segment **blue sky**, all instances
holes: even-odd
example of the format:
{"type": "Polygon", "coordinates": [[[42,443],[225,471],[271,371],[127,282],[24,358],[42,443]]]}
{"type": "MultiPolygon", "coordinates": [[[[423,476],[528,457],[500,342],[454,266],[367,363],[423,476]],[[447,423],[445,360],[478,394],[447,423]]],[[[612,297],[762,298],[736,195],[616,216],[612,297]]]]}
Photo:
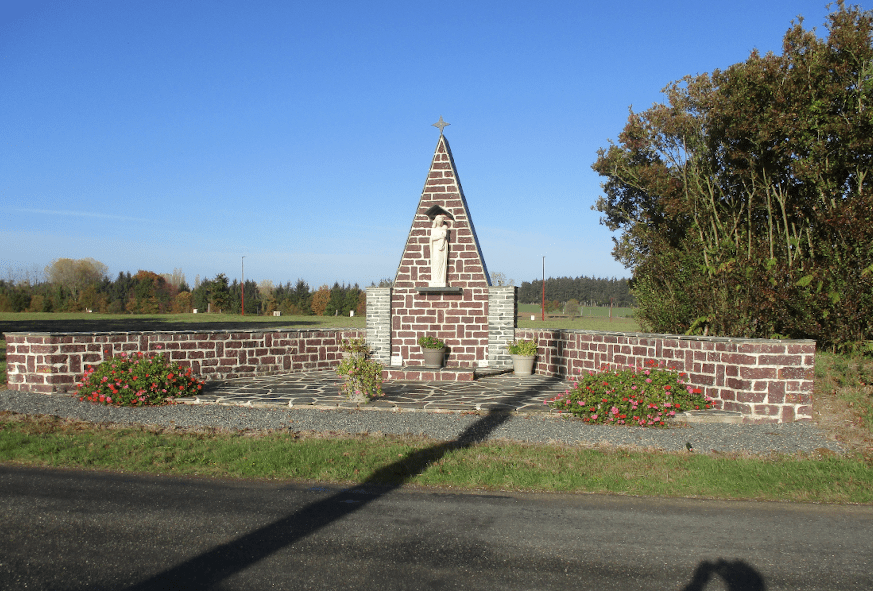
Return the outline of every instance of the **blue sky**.
{"type": "Polygon", "coordinates": [[[367,284],[394,275],[440,132],[431,125],[441,116],[452,125],[445,128],[488,268],[520,282],[541,276],[544,255],[547,276],[625,277],[631,273],[611,258],[611,235],[590,208],[600,193],[600,178],[590,170],[597,151],[620,133],[631,107],[640,111],[662,100],[661,88],[685,75],[707,72],[745,60],[752,49],[780,53],[782,37],[797,14],[824,35],[826,0],[558,2],[475,1],[322,2],[210,0],[0,0],[0,275],[4,278],[43,268],[56,258],[94,258],[108,265],[110,276],[143,269],[164,273],[180,267],[190,282],[222,273],[239,279],[244,255],[246,279],[282,282],[304,279],[313,287],[336,282],[367,284]]]}

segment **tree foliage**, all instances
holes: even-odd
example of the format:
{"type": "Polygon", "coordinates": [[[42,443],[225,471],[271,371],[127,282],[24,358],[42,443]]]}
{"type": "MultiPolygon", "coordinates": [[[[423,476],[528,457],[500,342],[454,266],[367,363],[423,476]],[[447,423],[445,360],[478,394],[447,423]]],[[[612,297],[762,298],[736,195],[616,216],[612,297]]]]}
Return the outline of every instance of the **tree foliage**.
{"type": "MultiPolygon", "coordinates": [[[[635,301],[630,291],[627,279],[583,277],[569,277],[549,278],[545,279],[545,299],[555,301],[558,310],[563,306],[559,304],[573,299],[586,306],[605,306],[611,303],[617,306],[625,306],[630,307],[635,305],[635,301]]],[[[535,279],[531,282],[523,281],[518,290],[518,299],[520,303],[541,303],[543,287],[542,279],[535,279]]]]}
{"type": "MultiPolygon", "coordinates": [[[[197,276],[194,290],[189,290],[183,271],[177,268],[171,273],[160,274],[142,269],[134,275],[128,272],[120,272],[114,281],[106,277],[106,266],[92,259],[57,259],[44,269],[48,282],[31,282],[28,278],[13,280],[0,280],[0,312],[73,312],[87,310],[102,313],[129,313],[134,314],[175,313],[206,312],[210,305],[213,312],[240,314],[243,297],[242,285],[235,278],[231,284],[224,274],[202,280],[197,276]]],[[[312,305],[315,296],[306,281],[299,279],[295,283],[275,284],[269,280],[245,282],[245,315],[270,314],[277,310],[289,315],[310,315],[314,313],[312,305]]],[[[337,284],[331,289],[324,285],[316,307],[323,314],[348,316],[351,310],[360,316],[366,312],[366,293],[357,285],[337,284]]]]}
{"type": "Polygon", "coordinates": [[[331,297],[331,289],[325,284],[318,289],[312,297],[311,304],[311,309],[314,314],[318,316],[322,316],[324,315],[331,297]]]}
{"type": "Polygon", "coordinates": [[[133,288],[129,290],[126,311],[133,313],[152,314],[170,313],[175,298],[178,292],[176,288],[166,281],[164,277],[153,272],[141,270],[133,277],[133,288]]]}
{"type": "Polygon", "coordinates": [[[721,71],[684,78],[665,87],[666,102],[631,115],[617,142],[600,151],[592,168],[604,177],[604,194],[595,205],[607,227],[620,232],[612,255],[633,270],[632,287],[640,307],[637,317],[648,330],[758,337],[786,336],[815,338],[824,345],[850,348],[873,338],[873,199],[871,195],[873,148],[873,13],[839,3],[828,16],[826,39],[794,22],[785,35],[782,55],[752,53],[747,60],[721,71]]]}
{"type": "Polygon", "coordinates": [[[60,258],[53,261],[45,268],[45,275],[49,283],[58,285],[69,291],[72,300],[78,300],[79,292],[88,286],[100,282],[106,275],[108,268],[105,264],[92,258],[78,259],[60,258]]]}

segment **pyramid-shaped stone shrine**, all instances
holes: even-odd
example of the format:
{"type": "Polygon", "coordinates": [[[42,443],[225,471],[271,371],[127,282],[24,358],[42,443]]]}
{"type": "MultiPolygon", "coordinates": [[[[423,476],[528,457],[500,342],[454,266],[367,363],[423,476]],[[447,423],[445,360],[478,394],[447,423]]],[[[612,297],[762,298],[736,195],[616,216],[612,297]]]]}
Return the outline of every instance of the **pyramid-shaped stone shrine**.
{"type": "MultiPolygon", "coordinates": [[[[510,362],[505,347],[514,337],[516,307],[514,287],[492,287],[486,266],[447,138],[441,133],[403,251],[392,288],[368,288],[367,339],[379,359],[394,367],[414,368],[423,364],[423,355],[417,342],[420,336],[434,336],[446,343],[445,368],[474,368],[504,366],[510,362]]],[[[444,372],[442,376],[428,375],[425,379],[458,379],[459,373],[444,372]]]]}

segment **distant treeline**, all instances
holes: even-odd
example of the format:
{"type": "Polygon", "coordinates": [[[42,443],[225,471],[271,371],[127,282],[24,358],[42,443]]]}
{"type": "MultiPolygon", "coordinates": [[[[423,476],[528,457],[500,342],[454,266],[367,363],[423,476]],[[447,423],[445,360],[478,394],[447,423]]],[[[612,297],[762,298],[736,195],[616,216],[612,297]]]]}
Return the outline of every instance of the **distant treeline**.
{"type": "MultiPolygon", "coordinates": [[[[605,306],[611,304],[622,307],[634,307],[636,302],[629,289],[628,279],[581,277],[574,278],[569,277],[549,278],[545,279],[545,296],[547,300],[564,303],[573,300],[584,306],[605,306]]],[[[520,303],[540,303],[542,299],[543,282],[541,278],[528,282],[522,282],[518,292],[518,299],[520,303]]]]}
{"type": "MultiPolygon", "coordinates": [[[[353,310],[357,316],[366,314],[366,292],[358,285],[334,284],[312,289],[304,279],[274,285],[272,281],[245,281],[245,291],[239,281],[230,282],[224,274],[202,280],[197,277],[192,288],[179,268],[163,275],[141,269],[135,274],[122,272],[114,279],[108,278],[106,264],[90,259],[57,259],[44,269],[44,273],[35,273],[24,278],[0,280],[0,312],[79,312],[149,314],[203,312],[209,311],[239,314],[245,300],[245,314],[269,315],[278,310],[284,315],[348,315],[353,310]]],[[[627,279],[581,277],[575,278],[562,277],[546,279],[546,297],[549,309],[557,309],[574,300],[579,306],[607,306],[632,307],[637,304],[629,291],[627,279]]],[[[542,279],[523,283],[519,289],[519,303],[540,303],[542,295],[542,279]]],[[[380,285],[390,285],[390,280],[383,280],[380,285]]]]}
{"type": "Polygon", "coordinates": [[[45,269],[45,280],[0,280],[0,312],[82,312],[147,314],[203,312],[209,311],[240,314],[244,298],[246,314],[271,314],[277,310],[286,315],[349,315],[350,311],[363,316],[366,302],[365,292],[357,285],[335,284],[331,287],[324,285],[313,291],[304,280],[275,285],[268,280],[257,283],[247,279],[244,290],[240,281],[229,282],[224,273],[202,281],[198,277],[193,288],[189,286],[182,271],[177,269],[170,275],[141,270],[134,274],[121,272],[114,280],[107,278],[105,265],[93,259],[58,259],[45,269]]]}

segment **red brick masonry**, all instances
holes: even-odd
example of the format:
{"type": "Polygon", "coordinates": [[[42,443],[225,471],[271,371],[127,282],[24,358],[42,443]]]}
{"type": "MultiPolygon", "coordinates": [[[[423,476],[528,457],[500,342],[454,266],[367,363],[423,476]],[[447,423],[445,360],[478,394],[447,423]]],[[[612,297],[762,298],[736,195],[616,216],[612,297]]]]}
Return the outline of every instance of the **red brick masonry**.
{"type": "Polygon", "coordinates": [[[190,331],[166,332],[94,333],[7,333],[7,376],[9,389],[48,393],[74,391],[76,382],[81,379],[86,365],[95,365],[121,352],[168,352],[171,360],[191,369],[202,379],[222,379],[302,371],[323,370],[335,367],[341,358],[339,346],[343,339],[365,337],[365,331],[353,329],[317,330],[299,330],[280,329],[235,332],[221,331],[198,332],[190,331]]]}
{"type": "MultiPolygon", "coordinates": [[[[814,340],[764,340],[587,331],[516,329],[517,339],[536,339],[539,349],[535,372],[540,375],[568,377],[606,366],[642,365],[650,359],[688,374],[690,384],[701,388],[715,400],[718,408],[743,412],[746,422],[787,422],[811,419],[815,348],[814,340]]],[[[86,364],[97,364],[118,352],[169,352],[172,360],[191,368],[200,378],[209,380],[335,368],[341,357],[339,345],[343,339],[364,337],[367,331],[354,329],[313,330],[277,330],[252,331],[92,333],[6,333],[8,388],[38,392],[72,392],[86,364]]]]}
{"type": "Polygon", "coordinates": [[[417,342],[419,337],[429,335],[444,341],[448,346],[446,366],[474,368],[487,359],[487,348],[489,337],[488,306],[489,281],[477,238],[447,140],[441,135],[393,284],[391,307],[391,355],[401,357],[404,363],[422,364],[423,356],[417,342]],[[418,288],[428,288],[430,281],[430,236],[433,216],[428,214],[435,206],[450,216],[450,233],[446,279],[450,287],[462,289],[459,294],[421,293],[418,288]]]}
{"type": "Polygon", "coordinates": [[[603,367],[641,366],[648,360],[654,360],[665,366],[688,374],[688,382],[714,399],[718,409],[742,412],[745,422],[758,423],[810,420],[812,416],[812,399],[816,343],[811,340],[774,340],[600,332],[596,331],[516,329],[517,339],[535,339],[539,346],[535,372],[541,375],[567,377],[603,367]]]}

